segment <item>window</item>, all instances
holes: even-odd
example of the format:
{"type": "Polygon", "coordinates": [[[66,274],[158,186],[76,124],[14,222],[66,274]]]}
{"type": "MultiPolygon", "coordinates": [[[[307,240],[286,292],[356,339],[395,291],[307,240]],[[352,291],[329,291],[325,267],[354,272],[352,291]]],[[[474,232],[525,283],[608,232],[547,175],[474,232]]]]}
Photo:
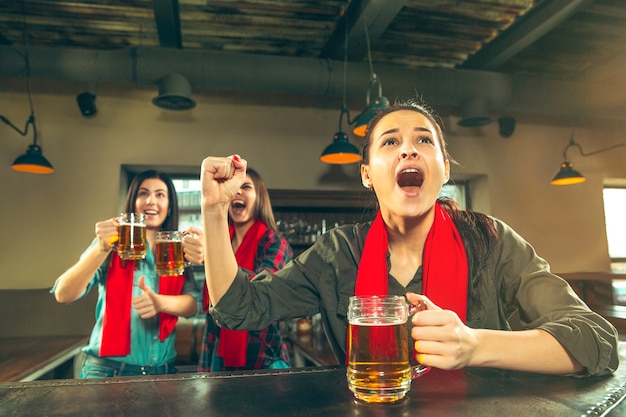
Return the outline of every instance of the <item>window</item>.
{"type": "Polygon", "coordinates": [[[604,187],[603,194],[605,217],[605,223],[608,243],[609,255],[611,259],[611,269],[615,272],[626,272],[626,216],[624,215],[626,204],[626,188],[620,187],[604,187]]]}
{"type": "Polygon", "coordinates": [[[460,209],[468,209],[466,194],[467,184],[464,182],[458,182],[454,184],[444,184],[440,193],[440,197],[447,197],[452,199],[458,204],[460,209]]]}
{"type": "Polygon", "coordinates": [[[202,227],[202,222],[200,210],[201,187],[200,186],[200,179],[192,179],[182,178],[172,175],[174,186],[176,190],[179,206],[179,230],[184,230],[191,226],[202,227]]]}

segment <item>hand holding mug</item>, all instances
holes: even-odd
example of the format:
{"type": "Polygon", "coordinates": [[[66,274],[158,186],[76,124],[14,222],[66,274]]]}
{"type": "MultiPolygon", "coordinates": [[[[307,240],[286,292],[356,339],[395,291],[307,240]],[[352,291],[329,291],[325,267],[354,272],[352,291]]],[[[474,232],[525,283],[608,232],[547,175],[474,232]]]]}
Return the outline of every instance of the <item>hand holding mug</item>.
{"type": "Polygon", "coordinates": [[[182,232],[184,237],[183,244],[184,257],[185,257],[187,265],[204,263],[204,251],[203,247],[204,235],[203,229],[192,226],[182,232]]]}
{"type": "Polygon", "coordinates": [[[108,252],[114,248],[115,244],[119,238],[118,227],[119,229],[119,224],[116,218],[113,218],[102,221],[95,223],[95,233],[100,243],[100,246],[104,252],[108,252]]]}
{"type": "Polygon", "coordinates": [[[470,365],[478,344],[476,330],[468,327],[461,320],[456,313],[450,310],[443,310],[425,296],[407,292],[407,299],[412,306],[424,305],[426,309],[413,315],[411,319],[413,326],[411,333],[415,350],[417,354],[417,359],[421,364],[447,370],[454,370],[463,368],[470,365]]]}

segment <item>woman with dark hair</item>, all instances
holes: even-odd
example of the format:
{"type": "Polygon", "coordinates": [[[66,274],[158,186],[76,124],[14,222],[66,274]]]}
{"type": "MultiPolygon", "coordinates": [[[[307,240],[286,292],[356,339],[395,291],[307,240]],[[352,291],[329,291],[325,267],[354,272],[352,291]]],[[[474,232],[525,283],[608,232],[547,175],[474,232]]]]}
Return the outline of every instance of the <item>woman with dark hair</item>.
{"type": "MultiPolygon", "coordinates": [[[[113,246],[118,239],[119,218],[113,218],[96,223],[95,228],[96,237],[77,262],[59,277],[51,291],[59,303],[69,303],[83,297],[94,287],[98,287],[98,301],[96,305],[96,321],[88,344],[84,349],[86,356],[80,378],[93,378],[176,373],[175,326],[178,316],[190,317],[196,314],[201,296],[191,270],[186,267],[182,276],[164,279],[157,274],[155,259],[155,239],[158,231],[178,231],[178,205],[174,185],[169,175],[153,170],[139,173],[133,180],[128,190],[124,206],[125,213],[138,213],[146,216],[146,237],[148,248],[145,259],[121,261],[113,246]]],[[[183,246],[186,259],[192,263],[203,263],[203,230],[191,226],[183,246]]]]}
{"type": "Polygon", "coordinates": [[[489,367],[539,373],[583,376],[610,374],[618,368],[617,331],[609,322],[586,306],[564,280],[551,273],[548,263],[537,255],[533,247],[501,220],[482,214],[460,210],[451,202],[438,199],[441,188],[449,180],[451,159],[447,151],[441,122],[427,106],[417,100],[395,104],[375,117],[369,124],[362,152],[361,183],[373,192],[378,201],[379,210],[373,222],[334,228],[316,241],[314,245],[276,273],[261,272],[251,281],[237,265],[229,251],[225,209],[245,176],[246,162],[237,155],[223,158],[209,157],[202,162],[202,210],[206,236],[211,236],[211,245],[205,244],[205,272],[212,303],[211,316],[221,327],[241,329],[261,327],[272,321],[321,313],[327,337],[339,363],[345,363],[348,301],[351,295],[405,295],[410,305],[426,305],[427,310],[412,309],[409,327],[414,356],[423,365],[449,370],[471,367],[489,367]],[[510,317],[519,312],[522,329],[513,331],[510,317]]]}
{"type": "MultiPolygon", "coordinates": [[[[247,169],[246,177],[228,206],[228,217],[230,244],[238,265],[252,278],[255,274],[264,270],[274,272],[284,266],[293,256],[291,248],[285,239],[279,235],[266,185],[258,173],[252,169],[247,169]]],[[[289,367],[289,357],[286,344],[281,336],[276,321],[259,330],[249,331],[221,329],[217,326],[208,312],[209,294],[205,285],[203,305],[207,314],[203,337],[203,343],[198,365],[198,372],[206,372],[227,370],[268,369],[285,368],[289,367]]]]}

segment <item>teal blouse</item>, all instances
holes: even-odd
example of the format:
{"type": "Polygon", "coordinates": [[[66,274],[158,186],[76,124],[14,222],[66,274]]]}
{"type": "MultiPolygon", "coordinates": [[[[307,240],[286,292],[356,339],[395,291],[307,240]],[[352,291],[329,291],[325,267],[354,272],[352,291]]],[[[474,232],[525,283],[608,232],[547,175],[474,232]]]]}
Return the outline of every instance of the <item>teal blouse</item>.
{"type": "MultiPolygon", "coordinates": [[[[158,315],[148,319],[141,319],[131,305],[131,346],[129,355],[120,357],[108,357],[108,358],[130,364],[142,366],[156,366],[173,362],[176,356],[175,345],[175,329],[165,341],[159,342],[159,324],[158,315]]],[[[101,265],[80,297],[81,299],[94,288],[98,287],[98,297],[95,310],[95,324],[88,343],[83,351],[92,356],[99,356],[101,342],[102,326],[107,287],[106,283],[109,261],[109,256],[106,261],[101,265]]],[[[155,258],[149,249],[144,260],[136,261],[136,265],[133,280],[133,297],[140,295],[142,291],[137,285],[139,279],[143,274],[146,285],[150,286],[157,293],[159,286],[159,278],[156,272],[155,258]]],[[[188,294],[193,296],[200,312],[200,292],[191,273],[186,273],[182,294],[188,294]]],[[[95,238],[90,247],[98,243],[95,238]]],[[[50,292],[54,292],[57,282],[50,292]]]]}

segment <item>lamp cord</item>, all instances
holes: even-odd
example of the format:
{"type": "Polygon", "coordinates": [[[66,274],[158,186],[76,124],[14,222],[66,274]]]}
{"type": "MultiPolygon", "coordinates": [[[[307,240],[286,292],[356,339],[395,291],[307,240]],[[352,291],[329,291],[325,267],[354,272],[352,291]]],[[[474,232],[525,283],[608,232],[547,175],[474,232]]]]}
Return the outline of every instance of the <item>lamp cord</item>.
{"type": "Polygon", "coordinates": [[[22,55],[24,59],[26,68],[26,82],[28,101],[29,101],[30,115],[26,122],[23,130],[20,129],[4,116],[0,115],[0,120],[12,128],[23,136],[27,136],[29,129],[29,125],[33,125],[33,145],[37,145],[37,131],[35,122],[34,109],[31,92],[30,73],[30,65],[27,45],[26,24],[25,0],[22,0],[23,43],[24,50],[22,55]]]}
{"type": "Polygon", "coordinates": [[[378,84],[378,97],[382,97],[382,85],[375,72],[374,72],[372,60],[369,33],[367,25],[364,18],[363,22],[366,39],[369,66],[370,68],[370,84],[367,93],[367,103],[369,106],[370,100],[370,90],[372,86],[378,84]]]}
{"type": "Polygon", "coordinates": [[[347,73],[347,64],[348,58],[347,54],[348,42],[348,26],[346,22],[344,25],[344,51],[343,74],[343,80],[342,103],[342,107],[339,120],[339,132],[343,131],[342,130],[342,126],[343,118],[344,114],[347,114],[348,120],[349,125],[350,123],[350,117],[346,102],[346,95],[347,73]]]}
{"type": "Polygon", "coordinates": [[[572,135],[568,144],[563,152],[563,161],[568,161],[566,156],[567,150],[571,147],[576,147],[579,151],[582,156],[585,157],[597,154],[615,149],[621,147],[626,146],[626,143],[622,143],[614,145],[594,151],[586,153],[582,149],[581,145],[575,142],[572,135]]]}

